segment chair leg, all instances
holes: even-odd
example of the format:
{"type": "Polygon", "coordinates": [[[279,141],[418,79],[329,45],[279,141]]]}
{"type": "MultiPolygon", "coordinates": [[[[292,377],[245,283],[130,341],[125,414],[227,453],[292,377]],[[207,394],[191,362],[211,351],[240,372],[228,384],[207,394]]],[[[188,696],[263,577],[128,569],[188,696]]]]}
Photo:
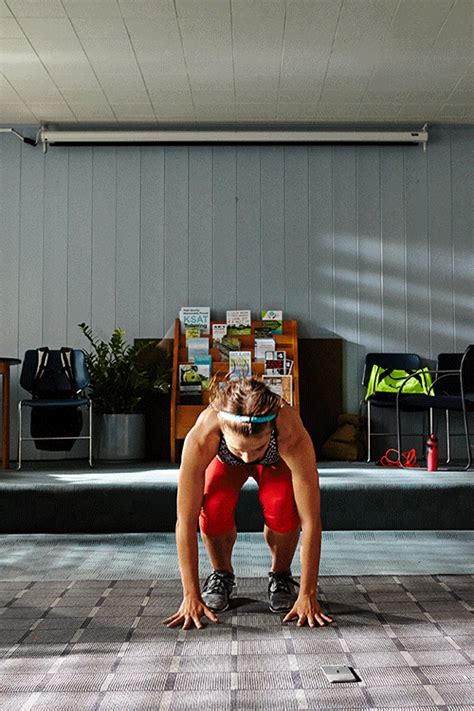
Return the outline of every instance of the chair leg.
{"type": "Polygon", "coordinates": [[[90,400],[88,404],[89,416],[89,465],[92,469],[93,465],[93,459],[92,450],[93,452],[92,443],[93,432],[92,425],[92,420],[93,422],[92,413],[92,403],[90,400]]]}
{"type": "Polygon", "coordinates": [[[396,406],[396,422],[397,438],[398,460],[399,464],[401,468],[405,468],[402,459],[401,455],[402,449],[402,443],[401,420],[401,412],[399,404],[398,396],[397,395],[396,406]]]}
{"type": "Polygon", "coordinates": [[[367,440],[367,462],[370,463],[371,459],[371,408],[370,399],[367,402],[367,435],[368,433],[367,440]]]}
{"type": "Polygon", "coordinates": [[[447,453],[446,464],[449,464],[451,460],[451,455],[450,432],[450,423],[449,410],[445,410],[446,424],[446,447],[447,453]]]}
{"type": "Polygon", "coordinates": [[[18,445],[17,466],[17,470],[21,469],[22,462],[21,457],[22,435],[22,404],[20,400],[18,406],[18,445]]]}
{"type": "Polygon", "coordinates": [[[470,469],[472,462],[471,445],[470,440],[468,419],[464,399],[463,400],[463,419],[465,435],[466,440],[467,456],[467,462],[464,470],[470,469]]]}

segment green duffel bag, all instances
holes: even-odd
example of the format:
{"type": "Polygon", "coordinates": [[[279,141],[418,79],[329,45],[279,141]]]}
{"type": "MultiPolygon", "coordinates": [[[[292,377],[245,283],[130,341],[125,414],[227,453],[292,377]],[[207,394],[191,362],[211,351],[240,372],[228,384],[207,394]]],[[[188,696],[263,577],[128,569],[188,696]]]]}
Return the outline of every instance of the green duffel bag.
{"type": "Polygon", "coordinates": [[[403,370],[386,368],[379,365],[373,365],[369,379],[365,398],[366,400],[373,395],[379,393],[383,393],[396,395],[400,390],[404,394],[417,394],[434,395],[432,388],[432,377],[427,367],[416,370],[403,370]]]}

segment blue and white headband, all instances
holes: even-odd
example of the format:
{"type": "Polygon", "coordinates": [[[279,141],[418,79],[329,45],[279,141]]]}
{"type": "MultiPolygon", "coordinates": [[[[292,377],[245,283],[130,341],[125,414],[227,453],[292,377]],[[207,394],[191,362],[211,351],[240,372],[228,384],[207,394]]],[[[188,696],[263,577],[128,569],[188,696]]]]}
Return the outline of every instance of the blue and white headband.
{"type": "Polygon", "coordinates": [[[234,421],[246,423],[262,423],[269,422],[276,419],[277,414],[272,414],[261,416],[252,416],[235,414],[220,410],[218,414],[224,419],[231,421],[234,421]]]}

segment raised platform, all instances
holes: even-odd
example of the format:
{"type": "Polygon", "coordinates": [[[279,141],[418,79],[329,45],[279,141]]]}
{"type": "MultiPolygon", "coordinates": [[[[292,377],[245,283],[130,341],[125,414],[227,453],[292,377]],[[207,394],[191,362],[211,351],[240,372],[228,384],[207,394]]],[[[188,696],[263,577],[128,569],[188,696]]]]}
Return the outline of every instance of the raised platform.
{"type": "MultiPolygon", "coordinates": [[[[178,469],[164,465],[130,465],[98,466],[92,470],[85,468],[83,462],[27,463],[22,471],[11,470],[0,472],[0,533],[100,533],[123,532],[168,532],[174,530],[178,469]]],[[[474,472],[448,472],[402,471],[355,463],[332,462],[320,464],[323,529],[329,530],[468,530],[473,528],[474,472]]],[[[236,514],[237,526],[240,531],[261,531],[263,524],[256,483],[250,479],[243,488],[236,514]]]]}

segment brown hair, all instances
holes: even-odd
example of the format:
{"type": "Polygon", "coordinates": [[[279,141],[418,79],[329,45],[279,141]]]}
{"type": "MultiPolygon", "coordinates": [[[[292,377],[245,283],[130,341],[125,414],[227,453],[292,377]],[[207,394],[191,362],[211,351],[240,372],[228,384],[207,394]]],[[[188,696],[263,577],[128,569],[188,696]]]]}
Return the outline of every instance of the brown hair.
{"type": "MultiPolygon", "coordinates": [[[[260,378],[254,377],[248,378],[242,378],[238,380],[230,380],[218,382],[217,378],[213,378],[210,384],[210,406],[219,413],[221,411],[235,415],[239,415],[251,417],[258,416],[277,415],[278,411],[282,406],[282,399],[270,390],[260,378]]],[[[260,433],[272,425],[272,421],[266,422],[246,422],[226,420],[225,425],[229,430],[245,437],[260,433]]]]}

